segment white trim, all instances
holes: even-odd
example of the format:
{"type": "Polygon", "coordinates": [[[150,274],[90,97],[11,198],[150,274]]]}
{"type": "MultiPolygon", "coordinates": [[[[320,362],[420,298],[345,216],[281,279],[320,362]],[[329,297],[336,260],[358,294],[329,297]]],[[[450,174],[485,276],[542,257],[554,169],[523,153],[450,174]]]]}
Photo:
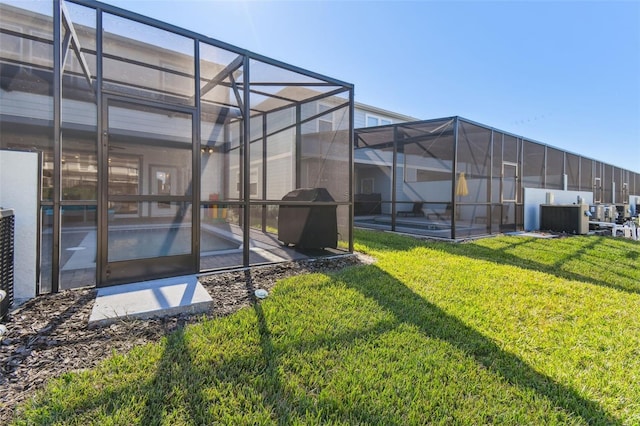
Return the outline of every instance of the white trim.
{"type": "Polygon", "coordinates": [[[508,203],[518,202],[518,170],[519,168],[517,163],[503,161],[502,166],[501,186],[500,195],[501,199],[501,203],[505,203],[510,202],[508,203]],[[514,187],[515,199],[511,199],[505,198],[505,187],[504,183],[505,179],[505,166],[511,167],[515,169],[514,183],[514,187]]]}
{"type": "Polygon", "coordinates": [[[603,190],[602,179],[601,177],[593,177],[593,187],[594,199],[594,203],[601,203],[602,201],[602,194],[603,190]]]}

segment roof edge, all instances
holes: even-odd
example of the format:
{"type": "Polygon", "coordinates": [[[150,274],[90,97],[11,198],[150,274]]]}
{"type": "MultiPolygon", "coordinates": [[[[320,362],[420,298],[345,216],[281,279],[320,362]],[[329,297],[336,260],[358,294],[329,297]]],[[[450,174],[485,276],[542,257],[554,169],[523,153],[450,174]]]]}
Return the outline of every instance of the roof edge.
{"type": "Polygon", "coordinates": [[[403,114],[397,113],[392,111],[377,107],[367,104],[361,102],[355,101],[354,103],[354,107],[371,111],[371,112],[389,116],[394,117],[406,121],[420,121],[420,119],[415,117],[403,114]]]}

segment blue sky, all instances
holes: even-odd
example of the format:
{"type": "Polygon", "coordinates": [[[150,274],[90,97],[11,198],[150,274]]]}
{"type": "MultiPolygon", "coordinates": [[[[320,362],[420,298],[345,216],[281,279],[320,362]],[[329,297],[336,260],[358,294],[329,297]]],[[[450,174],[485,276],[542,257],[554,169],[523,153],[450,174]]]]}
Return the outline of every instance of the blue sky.
{"type": "Polygon", "coordinates": [[[281,1],[105,0],[111,4],[164,21],[285,62],[355,84],[355,100],[422,119],[458,115],[503,130],[640,173],[640,1],[531,1],[527,2],[361,1],[281,1]]]}

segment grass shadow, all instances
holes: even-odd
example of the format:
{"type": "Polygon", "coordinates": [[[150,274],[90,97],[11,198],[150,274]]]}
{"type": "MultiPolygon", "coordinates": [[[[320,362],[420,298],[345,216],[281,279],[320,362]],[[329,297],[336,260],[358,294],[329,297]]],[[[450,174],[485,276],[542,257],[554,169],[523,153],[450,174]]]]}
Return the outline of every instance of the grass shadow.
{"type": "Polygon", "coordinates": [[[628,254],[640,252],[640,246],[629,245],[629,251],[619,257],[617,262],[613,259],[598,258],[597,253],[604,253],[613,248],[607,247],[608,237],[589,237],[585,244],[583,239],[576,240],[570,237],[559,240],[544,240],[520,237],[517,242],[507,244],[499,248],[493,248],[476,244],[438,244],[438,249],[454,255],[459,255],[532,270],[549,274],[560,278],[583,282],[635,294],[640,294],[640,286],[637,286],[637,279],[630,274],[630,270],[636,267],[622,263],[624,258],[633,258],[628,254]],[[530,244],[532,250],[546,251],[557,260],[548,264],[509,253],[510,249],[521,248],[530,244]],[[590,266],[582,272],[577,272],[565,269],[570,263],[578,261],[590,266]],[[606,280],[599,278],[597,273],[604,270],[612,277],[606,280]],[[549,246],[541,246],[546,241],[549,246]],[[572,246],[571,241],[577,242],[572,246]]]}
{"type": "Polygon", "coordinates": [[[181,407],[186,407],[186,413],[182,413],[187,421],[200,424],[213,424],[216,420],[207,416],[208,401],[204,397],[202,383],[200,379],[201,373],[195,364],[189,347],[185,339],[185,333],[184,326],[180,326],[177,330],[167,336],[165,347],[156,372],[152,380],[144,389],[146,400],[139,424],[144,425],[151,425],[162,424],[166,421],[165,414],[175,408],[179,413],[181,407]],[[172,390],[166,394],[164,390],[172,390]]]}
{"type": "MultiPolygon", "coordinates": [[[[281,361],[285,353],[299,352],[301,357],[319,346],[329,348],[355,346],[364,339],[374,339],[403,323],[415,326],[424,336],[445,341],[488,370],[503,378],[512,385],[531,390],[570,415],[578,416],[589,424],[622,424],[595,402],[585,399],[572,389],[535,370],[515,355],[502,350],[490,339],[416,294],[400,281],[375,265],[351,268],[331,276],[334,284],[339,283],[377,304],[393,318],[374,325],[327,336],[306,334],[285,345],[275,344],[269,321],[274,311],[255,299],[252,272],[245,272],[246,290],[253,303],[254,325],[233,327],[234,332],[259,333],[253,351],[232,356],[219,363],[202,362],[190,344],[188,330],[181,328],[168,336],[157,361],[149,362],[149,368],[156,368],[152,375],[140,372],[142,379],[133,378],[128,382],[115,385],[81,400],[56,419],[74,422],[76,414],[97,411],[118,417],[118,411],[132,399],[141,401],[137,419],[128,422],[140,424],[164,424],[173,420],[193,424],[213,424],[226,421],[216,417],[209,409],[212,402],[207,392],[211,388],[247,392],[240,396],[255,395],[265,408],[259,415],[266,415],[266,423],[291,424],[305,420],[311,423],[381,424],[402,425],[402,419],[377,407],[369,407],[363,403],[339,404],[333,395],[321,398],[293,390],[285,377],[286,369],[281,361]]],[[[259,411],[262,407],[248,406],[246,410],[259,411]]],[[[117,365],[109,369],[127,369],[117,365]]],[[[139,361],[130,361],[136,367],[139,361]]]]}
{"type": "Polygon", "coordinates": [[[460,256],[542,272],[564,279],[579,281],[640,295],[639,277],[633,271],[639,270],[634,262],[640,255],[640,244],[634,241],[601,236],[579,237],[570,237],[558,239],[541,239],[526,237],[506,237],[501,239],[500,244],[495,247],[475,242],[464,243],[427,241],[386,233],[382,234],[370,231],[358,231],[358,240],[373,250],[381,252],[394,252],[410,251],[417,247],[425,247],[460,256]],[[510,253],[511,250],[520,250],[528,246],[539,252],[545,252],[555,260],[551,263],[545,263],[510,253]],[[579,260],[590,267],[586,270],[578,272],[565,269],[571,263],[579,260]],[[599,276],[601,271],[606,271],[610,279],[603,279],[599,276]],[[610,246],[614,242],[618,247],[610,246]]]}
{"type": "Polygon", "coordinates": [[[493,341],[421,297],[399,281],[375,265],[361,267],[368,268],[366,279],[346,280],[347,285],[359,292],[364,296],[373,300],[396,317],[400,321],[418,327],[425,336],[445,341],[462,351],[489,370],[501,376],[513,385],[529,389],[544,397],[556,406],[583,419],[587,424],[600,424],[617,425],[623,423],[608,413],[596,402],[583,398],[574,390],[533,369],[518,357],[499,348],[493,341]]]}
{"type": "MultiPolygon", "coordinates": [[[[330,401],[320,402],[307,396],[293,395],[284,384],[281,377],[279,358],[285,350],[292,349],[291,345],[284,348],[277,348],[274,344],[266,316],[261,304],[256,298],[254,292],[255,288],[250,270],[245,271],[245,280],[247,292],[252,300],[259,333],[262,363],[265,366],[263,370],[264,382],[268,384],[268,393],[263,388],[260,393],[265,406],[273,407],[274,422],[282,425],[299,423],[300,418],[314,421],[323,424],[335,421],[337,416],[350,423],[372,422],[376,424],[385,424],[390,426],[401,425],[390,417],[381,415],[377,416],[371,413],[364,414],[364,407],[357,407],[337,413],[334,405],[330,401]]],[[[366,333],[359,332],[339,337],[340,341],[353,343],[366,333]]],[[[310,348],[303,344],[297,344],[295,348],[303,351],[310,348]]],[[[329,346],[336,340],[323,340],[321,344],[329,346]]]]}
{"type": "Polygon", "coordinates": [[[146,349],[154,351],[151,345],[145,346],[143,351],[134,351],[136,355],[116,355],[95,369],[79,374],[67,373],[58,378],[54,383],[58,389],[65,389],[65,393],[69,393],[68,401],[63,404],[58,401],[47,408],[49,395],[45,393],[31,403],[37,412],[30,415],[30,421],[24,424],[104,424],[102,423],[153,425],[166,424],[168,415],[181,417],[173,421],[184,421],[190,424],[213,424],[216,420],[207,416],[208,403],[203,396],[202,382],[199,378],[201,374],[195,363],[186,338],[184,324],[179,324],[177,330],[169,334],[159,350],[161,354],[157,363],[150,363],[146,358],[146,349]],[[133,413],[129,412],[123,420],[121,410],[136,404],[140,408],[133,413]],[[92,372],[98,371],[99,382],[94,382],[92,372]],[[156,367],[154,371],[149,377],[146,373],[146,368],[156,367]],[[90,380],[90,392],[85,388],[86,380],[90,380]],[[104,376],[111,376],[106,381],[104,376]]]}

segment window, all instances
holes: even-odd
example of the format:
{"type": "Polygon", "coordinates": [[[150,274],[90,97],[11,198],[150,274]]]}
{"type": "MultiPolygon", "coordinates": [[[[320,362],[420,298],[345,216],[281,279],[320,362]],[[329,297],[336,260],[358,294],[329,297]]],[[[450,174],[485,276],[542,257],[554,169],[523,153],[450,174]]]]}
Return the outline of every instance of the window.
{"type": "Polygon", "coordinates": [[[372,127],[384,125],[388,125],[392,124],[392,120],[383,118],[378,116],[366,114],[366,127],[372,127]]]}
{"type": "MultiPolygon", "coordinates": [[[[318,132],[329,132],[333,131],[333,112],[332,112],[322,116],[318,118],[318,132]]],[[[318,113],[321,114],[331,109],[331,106],[318,103],[318,113]]]]}
{"type": "MultiPolygon", "coordinates": [[[[2,38],[2,44],[0,44],[0,51],[4,54],[10,55],[13,57],[21,58],[22,53],[22,37],[11,34],[3,33],[2,38]]],[[[22,29],[18,26],[3,23],[3,27],[16,33],[21,33],[22,29]]]]}
{"type": "Polygon", "coordinates": [[[51,65],[53,60],[53,48],[49,41],[52,36],[50,33],[34,30],[30,30],[30,34],[36,39],[31,41],[31,59],[33,63],[51,65]]]}
{"type": "Polygon", "coordinates": [[[189,78],[182,75],[184,72],[180,66],[164,61],[160,61],[160,67],[164,70],[159,72],[160,78],[160,90],[173,93],[189,93],[191,80],[189,78]]]}
{"type": "Polygon", "coordinates": [[[364,194],[372,194],[374,191],[374,179],[372,178],[365,178],[361,179],[361,193],[364,194]]]}
{"type": "MultiPolygon", "coordinates": [[[[258,168],[252,168],[250,174],[250,196],[258,196],[258,179],[259,181],[258,172],[258,168]]],[[[241,177],[239,172],[237,172],[236,177],[237,177],[236,186],[236,190],[241,193],[241,177]]]]}

